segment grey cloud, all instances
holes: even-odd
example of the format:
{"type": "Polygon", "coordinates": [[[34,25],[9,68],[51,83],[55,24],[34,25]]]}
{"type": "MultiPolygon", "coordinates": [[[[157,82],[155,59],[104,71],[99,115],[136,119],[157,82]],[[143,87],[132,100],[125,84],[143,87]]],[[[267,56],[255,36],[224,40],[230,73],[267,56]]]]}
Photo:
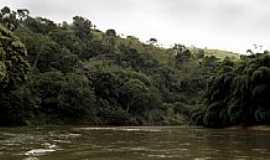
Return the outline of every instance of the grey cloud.
{"type": "Polygon", "coordinates": [[[11,0],[4,2],[6,0],[0,0],[0,5],[10,5],[15,8],[22,7],[28,8],[34,16],[42,16],[50,18],[57,21],[65,20],[70,21],[72,16],[79,15],[87,17],[103,29],[110,28],[116,28],[120,33],[129,34],[133,34],[144,40],[152,36],[156,36],[162,43],[169,44],[179,41],[187,44],[203,45],[213,48],[219,47],[226,49],[233,49],[237,51],[242,51],[251,46],[251,43],[258,42],[262,43],[266,46],[270,46],[270,38],[266,37],[270,32],[269,28],[270,26],[270,1],[268,0],[177,0],[78,0],[74,1],[62,0],[11,0]]]}

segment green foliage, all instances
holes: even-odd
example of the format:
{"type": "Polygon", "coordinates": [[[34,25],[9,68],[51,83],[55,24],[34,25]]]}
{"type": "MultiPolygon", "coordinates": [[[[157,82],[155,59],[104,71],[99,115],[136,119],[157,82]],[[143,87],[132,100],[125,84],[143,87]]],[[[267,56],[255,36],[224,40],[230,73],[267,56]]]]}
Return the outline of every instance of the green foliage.
{"type": "Polygon", "coordinates": [[[91,32],[92,24],[90,20],[84,18],[79,16],[75,16],[74,18],[73,16],[73,26],[72,26],[74,31],[76,35],[77,36],[81,39],[87,39],[89,35],[91,32]]]}
{"type": "Polygon", "coordinates": [[[0,76],[1,74],[0,88],[3,89],[7,88],[5,89],[15,88],[27,79],[27,74],[29,70],[29,64],[25,61],[26,51],[24,45],[19,41],[17,37],[15,37],[12,33],[1,26],[0,27],[0,54],[1,58],[0,65],[1,71],[0,76]]]}
{"type": "Polygon", "coordinates": [[[195,112],[193,116],[196,124],[201,124],[210,127],[217,127],[217,128],[240,124],[244,125],[265,124],[269,124],[269,103],[268,96],[270,93],[270,87],[269,89],[270,81],[270,56],[267,54],[255,54],[257,55],[248,56],[242,59],[242,61],[237,65],[235,65],[231,62],[225,59],[221,66],[220,72],[214,77],[207,90],[205,96],[205,104],[206,108],[199,108],[197,112],[195,112]],[[198,122],[198,112],[201,118],[198,122]]]}
{"type": "Polygon", "coordinates": [[[41,101],[40,106],[40,111],[45,114],[49,117],[53,117],[59,119],[65,120],[66,119],[72,119],[74,120],[79,119],[83,119],[85,118],[89,120],[94,120],[96,111],[95,100],[95,96],[93,90],[91,86],[91,82],[85,76],[71,73],[69,74],[64,74],[60,72],[47,72],[43,73],[33,76],[34,80],[30,87],[34,89],[35,95],[39,97],[41,101]]]}
{"type": "Polygon", "coordinates": [[[0,23],[5,27],[12,31],[13,31],[17,28],[19,24],[19,20],[17,18],[17,12],[10,10],[11,9],[7,7],[3,7],[0,11],[0,23]]]}
{"type": "MultiPolygon", "coordinates": [[[[149,114],[156,109],[162,106],[161,105],[160,97],[156,88],[152,84],[150,78],[143,74],[129,70],[121,69],[120,68],[111,70],[110,68],[105,68],[101,70],[92,71],[89,76],[89,79],[93,82],[93,86],[95,90],[95,94],[98,98],[98,102],[102,104],[99,105],[109,105],[105,108],[110,108],[109,106],[114,106],[118,108],[115,112],[111,107],[111,113],[118,112],[120,111],[126,113],[123,115],[130,115],[129,119],[126,119],[124,123],[127,123],[132,121],[136,123],[140,123],[143,119],[147,119],[147,114],[149,114]]],[[[104,115],[108,114],[101,110],[99,114],[104,115]]]]}
{"type": "Polygon", "coordinates": [[[216,57],[221,60],[226,59],[224,58],[228,57],[233,61],[237,62],[240,58],[239,54],[227,51],[215,49],[204,49],[205,55],[206,56],[210,57],[212,56],[216,57]]]}
{"type": "Polygon", "coordinates": [[[28,75],[30,68],[29,64],[25,61],[26,51],[24,46],[13,33],[4,28],[5,27],[0,26],[0,125],[9,124],[11,125],[21,123],[19,124],[25,123],[22,121],[22,117],[26,116],[28,103],[27,105],[24,100],[28,93],[29,92],[23,93],[18,87],[22,86],[28,79],[28,75]]]}
{"type": "Polygon", "coordinates": [[[32,32],[37,33],[43,34],[47,34],[52,31],[56,29],[57,27],[57,25],[52,21],[48,19],[40,17],[34,18],[28,16],[22,23],[24,24],[22,25],[27,25],[32,32]]]}
{"type": "Polygon", "coordinates": [[[269,68],[270,64],[268,56],[257,56],[239,59],[231,58],[231,54],[219,51],[214,53],[207,49],[189,48],[179,44],[167,49],[158,46],[156,38],[151,38],[149,43],[143,43],[137,38],[132,36],[122,37],[113,29],[102,32],[86,18],[75,16],[71,24],[65,22],[58,24],[48,19],[39,17],[31,17],[28,10],[22,9],[15,12],[6,7],[0,11],[0,22],[4,27],[0,26],[0,125],[27,125],[43,123],[81,123],[118,125],[159,124],[182,124],[191,119],[193,123],[213,127],[221,127],[226,125],[242,123],[244,119],[248,121],[267,122],[269,113],[267,106],[268,83],[270,76],[269,68]],[[206,96],[202,97],[206,90],[206,96]],[[227,59],[225,55],[229,55],[227,59]]]}

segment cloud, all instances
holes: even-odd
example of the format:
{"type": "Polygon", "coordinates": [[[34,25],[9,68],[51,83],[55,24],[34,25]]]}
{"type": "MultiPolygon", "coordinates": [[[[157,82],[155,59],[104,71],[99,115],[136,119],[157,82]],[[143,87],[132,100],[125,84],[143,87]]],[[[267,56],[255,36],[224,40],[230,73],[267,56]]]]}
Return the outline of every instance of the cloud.
{"type": "Polygon", "coordinates": [[[137,36],[142,39],[146,40],[151,37],[155,37],[163,43],[168,45],[177,42],[184,43],[189,45],[193,44],[202,47],[207,46],[211,48],[219,48],[237,51],[244,51],[254,43],[260,43],[270,48],[270,39],[265,35],[270,35],[270,9],[270,0],[177,0],[88,0],[78,0],[74,1],[60,0],[8,0],[10,1],[0,0],[0,6],[8,5],[14,8],[28,8],[34,16],[42,16],[47,17],[59,22],[64,20],[71,21],[73,16],[78,15],[87,17],[95,23],[100,28],[104,30],[110,28],[114,28],[119,32],[127,35],[131,34],[137,36]]]}

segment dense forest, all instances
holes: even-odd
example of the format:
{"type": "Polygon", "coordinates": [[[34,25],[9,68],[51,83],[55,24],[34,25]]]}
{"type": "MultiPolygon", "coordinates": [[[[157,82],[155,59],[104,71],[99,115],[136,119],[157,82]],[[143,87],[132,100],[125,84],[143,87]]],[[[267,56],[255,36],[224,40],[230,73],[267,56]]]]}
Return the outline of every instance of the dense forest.
{"type": "Polygon", "coordinates": [[[268,124],[270,120],[270,112],[268,96],[270,92],[270,57],[268,51],[239,56],[233,53],[217,51],[213,54],[213,50],[203,49],[176,44],[171,48],[160,47],[156,38],[151,38],[146,44],[133,36],[121,36],[112,28],[104,32],[100,30],[88,19],[80,16],[73,17],[73,23],[64,22],[59,24],[46,18],[38,17],[32,17],[27,9],[22,9],[14,11],[7,7],[3,7],[0,12],[0,126],[23,125],[66,124],[115,125],[170,125],[187,124],[202,125],[208,127],[220,128],[235,125],[245,125],[268,124]]]}

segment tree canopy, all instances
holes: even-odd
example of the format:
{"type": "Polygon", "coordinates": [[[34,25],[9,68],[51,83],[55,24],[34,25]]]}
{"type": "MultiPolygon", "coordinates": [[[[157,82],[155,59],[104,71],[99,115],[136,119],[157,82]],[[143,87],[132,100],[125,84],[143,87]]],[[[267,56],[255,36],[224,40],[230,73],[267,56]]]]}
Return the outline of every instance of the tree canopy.
{"type": "Polygon", "coordinates": [[[270,118],[269,102],[267,97],[270,92],[269,86],[270,74],[270,57],[268,51],[257,54],[253,53],[249,56],[239,56],[229,52],[203,49],[177,44],[171,48],[163,48],[157,45],[157,38],[150,38],[150,43],[145,43],[133,36],[122,37],[113,29],[109,29],[104,32],[100,30],[87,18],[75,16],[72,23],[65,22],[58,24],[44,17],[32,17],[27,9],[21,9],[14,11],[5,6],[0,13],[0,125],[19,125],[81,123],[123,125],[156,124],[160,125],[185,124],[193,124],[216,128],[237,125],[269,124],[270,118]]]}

